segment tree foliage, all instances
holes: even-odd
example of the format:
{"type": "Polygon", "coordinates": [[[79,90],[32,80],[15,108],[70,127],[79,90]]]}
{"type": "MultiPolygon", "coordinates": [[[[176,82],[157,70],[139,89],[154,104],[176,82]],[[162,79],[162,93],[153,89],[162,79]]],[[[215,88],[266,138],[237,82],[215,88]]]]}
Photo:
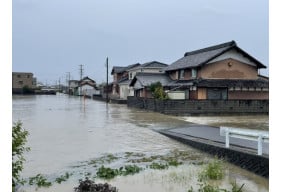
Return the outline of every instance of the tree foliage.
{"type": "Polygon", "coordinates": [[[168,99],[168,97],[164,90],[163,91],[163,87],[161,83],[159,82],[155,82],[157,83],[152,83],[149,88],[152,94],[155,99],[162,99],[160,100],[168,99]]]}
{"type": "Polygon", "coordinates": [[[21,122],[17,122],[16,124],[15,122],[12,128],[12,183],[13,191],[15,191],[15,189],[16,185],[21,184],[23,184],[23,180],[20,176],[21,171],[22,173],[23,168],[23,164],[25,160],[24,155],[23,157],[24,152],[28,151],[31,149],[30,148],[25,146],[25,145],[27,141],[28,131],[27,131],[22,128],[22,124],[21,122]]]}

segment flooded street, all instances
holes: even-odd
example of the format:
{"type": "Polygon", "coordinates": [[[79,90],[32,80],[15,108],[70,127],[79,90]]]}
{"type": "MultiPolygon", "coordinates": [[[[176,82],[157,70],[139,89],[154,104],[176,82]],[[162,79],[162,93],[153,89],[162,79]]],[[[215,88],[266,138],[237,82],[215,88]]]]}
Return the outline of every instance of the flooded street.
{"type": "MultiPolygon", "coordinates": [[[[91,164],[95,159],[97,163],[99,158],[114,155],[112,159],[108,160],[106,165],[117,168],[126,163],[136,162],[136,158],[150,158],[157,155],[159,159],[170,156],[184,158],[185,164],[164,170],[156,170],[146,169],[135,175],[119,176],[107,182],[116,187],[122,192],[131,191],[144,191],[169,192],[187,191],[192,186],[197,186],[197,174],[201,168],[201,165],[211,159],[209,155],[157,133],[152,129],[165,129],[183,126],[190,122],[219,126],[224,125],[268,130],[268,115],[240,117],[235,116],[222,118],[210,117],[177,117],[129,108],[125,105],[109,104],[103,102],[60,94],[58,95],[33,95],[29,96],[13,95],[13,122],[21,121],[24,127],[29,133],[27,146],[32,149],[25,154],[26,160],[22,176],[26,178],[32,177],[40,173],[51,180],[67,172],[72,174],[69,180],[60,184],[55,183],[49,188],[40,188],[36,191],[54,191],[68,192],[78,185],[78,180],[88,176],[92,177],[100,164],[91,164]],[[179,152],[185,152],[185,158],[174,155],[179,152]]],[[[235,179],[239,183],[245,183],[245,191],[261,192],[268,191],[268,180],[226,163],[225,177],[220,186],[227,186],[230,181],[235,179]]],[[[21,191],[35,191],[37,187],[25,185],[21,191]]],[[[142,162],[144,169],[148,164],[142,162]]],[[[104,180],[94,179],[98,182],[104,180]]]]}

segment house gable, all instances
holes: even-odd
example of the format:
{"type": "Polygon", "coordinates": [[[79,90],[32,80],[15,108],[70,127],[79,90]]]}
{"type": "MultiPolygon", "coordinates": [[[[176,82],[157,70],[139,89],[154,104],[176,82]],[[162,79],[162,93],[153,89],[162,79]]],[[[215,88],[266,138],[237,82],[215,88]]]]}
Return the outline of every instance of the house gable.
{"type": "Polygon", "coordinates": [[[129,75],[129,79],[133,79],[135,77],[136,73],[142,72],[145,73],[164,73],[163,68],[167,67],[169,65],[156,61],[151,61],[130,69],[128,71],[129,75]]]}
{"type": "Polygon", "coordinates": [[[181,69],[194,68],[200,67],[209,63],[213,62],[218,61],[221,59],[225,59],[229,57],[239,60],[248,64],[256,66],[258,68],[267,68],[264,65],[237,46],[236,42],[234,41],[230,41],[232,42],[229,42],[213,46],[198,50],[185,53],[184,56],[169,66],[165,68],[165,71],[173,71],[181,69]]]}
{"type": "Polygon", "coordinates": [[[219,61],[228,59],[232,58],[233,59],[249,65],[254,66],[255,66],[256,68],[257,64],[249,58],[244,55],[240,52],[239,53],[236,49],[232,49],[215,58],[209,61],[207,64],[213,63],[219,61]]]}
{"type": "Polygon", "coordinates": [[[198,78],[211,79],[256,79],[258,78],[258,74],[256,66],[255,66],[248,64],[242,62],[231,58],[221,60],[205,65],[199,70],[198,77],[198,78]]]}

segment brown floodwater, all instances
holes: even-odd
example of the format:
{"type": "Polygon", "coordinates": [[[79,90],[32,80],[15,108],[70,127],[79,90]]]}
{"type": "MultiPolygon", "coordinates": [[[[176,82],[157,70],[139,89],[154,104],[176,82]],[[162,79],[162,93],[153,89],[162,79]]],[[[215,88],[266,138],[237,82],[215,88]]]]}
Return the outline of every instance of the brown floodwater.
{"type": "MultiPolygon", "coordinates": [[[[45,176],[48,180],[53,181],[59,176],[67,172],[73,174],[67,181],[60,184],[53,182],[52,187],[38,189],[34,186],[25,185],[18,191],[58,191],[65,192],[74,191],[73,188],[78,185],[78,179],[84,179],[86,175],[94,176],[97,169],[89,165],[90,159],[99,158],[109,154],[119,157],[113,162],[108,162],[105,166],[116,168],[124,165],[134,158],[125,155],[131,153],[136,153],[148,156],[164,156],[171,155],[175,150],[184,152],[190,155],[182,165],[163,170],[146,169],[135,175],[117,177],[107,182],[118,188],[120,192],[135,191],[175,192],[186,191],[192,186],[195,190],[198,186],[197,175],[202,169],[204,164],[214,158],[209,155],[155,132],[154,130],[185,126],[190,122],[219,126],[224,125],[268,130],[268,115],[245,116],[203,117],[172,116],[130,108],[125,105],[111,104],[88,99],[84,100],[78,97],[60,94],[56,95],[33,95],[29,96],[13,95],[13,122],[21,121],[24,127],[29,133],[27,146],[32,149],[24,155],[26,160],[22,174],[23,178],[33,177],[40,173],[45,176]]],[[[263,178],[225,162],[225,177],[217,184],[223,187],[230,188],[230,182],[236,180],[237,184],[245,183],[244,187],[245,191],[258,192],[268,191],[269,183],[268,179],[263,178]]],[[[96,178],[95,182],[106,182],[96,178]]]]}

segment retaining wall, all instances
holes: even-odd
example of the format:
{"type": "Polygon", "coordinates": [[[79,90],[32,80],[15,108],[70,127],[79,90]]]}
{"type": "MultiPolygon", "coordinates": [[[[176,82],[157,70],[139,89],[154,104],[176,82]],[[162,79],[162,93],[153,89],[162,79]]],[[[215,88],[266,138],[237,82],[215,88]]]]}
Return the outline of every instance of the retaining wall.
{"type": "Polygon", "coordinates": [[[133,97],[127,97],[127,103],[128,107],[138,108],[158,112],[166,114],[179,115],[191,115],[212,114],[243,114],[247,113],[258,114],[268,114],[269,110],[269,100],[159,100],[147,98],[133,97]]]}
{"type": "Polygon", "coordinates": [[[165,131],[160,131],[160,133],[169,137],[177,140],[181,142],[189,145],[204,152],[211,154],[219,158],[224,159],[229,162],[244,169],[246,169],[254,173],[264,177],[269,178],[269,158],[252,154],[246,153],[239,151],[233,150],[229,148],[225,148],[216,146],[201,142],[193,141],[194,140],[185,139],[175,135],[166,133],[165,131]]]}

